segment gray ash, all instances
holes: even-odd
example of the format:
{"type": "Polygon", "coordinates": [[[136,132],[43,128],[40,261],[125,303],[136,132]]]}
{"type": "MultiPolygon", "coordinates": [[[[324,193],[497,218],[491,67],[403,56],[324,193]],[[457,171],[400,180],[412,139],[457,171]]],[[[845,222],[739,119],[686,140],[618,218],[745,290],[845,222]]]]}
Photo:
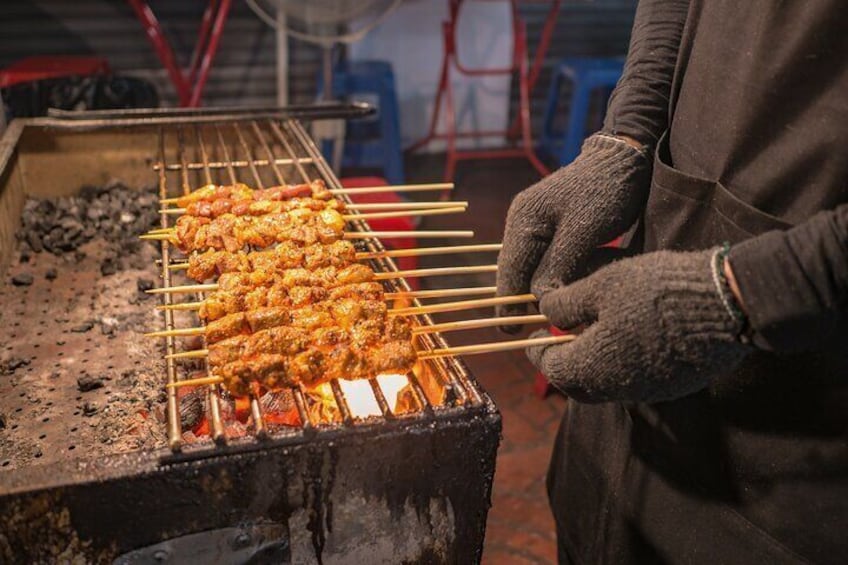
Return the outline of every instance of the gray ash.
{"type": "Polygon", "coordinates": [[[104,188],[85,188],[79,196],[26,202],[18,238],[18,251],[0,285],[0,322],[3,328],[0,343],[0,411],[5,426],[0,434],[0,471],[72,458],[99,456],[142,449],[151,450],[166,447],[164,342],[143,338],[142,333],[161,327],[162,319],[141,289],[154,285],[160,274],[155,262],[159,257],[158,245],[138,240],[138,235],[156,226],[158,201],[152,190],[130,190],[115,182],[104,188]]]}

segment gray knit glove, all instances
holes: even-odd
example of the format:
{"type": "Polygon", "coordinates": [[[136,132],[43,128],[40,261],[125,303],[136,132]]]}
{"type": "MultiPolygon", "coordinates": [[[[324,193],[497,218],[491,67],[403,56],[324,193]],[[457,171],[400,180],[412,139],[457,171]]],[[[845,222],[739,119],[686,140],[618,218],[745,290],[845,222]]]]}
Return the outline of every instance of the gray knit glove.
{"type": "Polygon", "coordinates": [[[733,370],[753,348],[738,341],[745,321],[724,281],[719,249],[695,252],[656,252],[616,262],[571,285],[548,293],[541,299],[540,308],[556,327],[573,328],[586,323],[587,329],[571,343],[528,348],[527,355],[553,384],[575,399],[585,401],[626,400],[635,401],[661,401],[681,397],[704,388],[716,375],[733,370]]]}
{"type": "MultiPolygon", "coordinates": [[[[632,225],[645,205],[649,187],[651,164],[645,153],[612,136],[600,133],[590,137],[584,142],[581,154],[573,162],[517,195],[511,205],[507,216],[502,249],[498,259],[497,289],[499,295],[523,294],[531,290],[538,296],[549,290],[574,280],[584,272],[586,261],[596,248],[619,235],[632,225]]],[[[526,311],[525,305],[511,305],[498,308],[498,315],[516,315],[526,311]]],[[[516,331],[518,327],[504,327],[505,331],[516,331]]]]}

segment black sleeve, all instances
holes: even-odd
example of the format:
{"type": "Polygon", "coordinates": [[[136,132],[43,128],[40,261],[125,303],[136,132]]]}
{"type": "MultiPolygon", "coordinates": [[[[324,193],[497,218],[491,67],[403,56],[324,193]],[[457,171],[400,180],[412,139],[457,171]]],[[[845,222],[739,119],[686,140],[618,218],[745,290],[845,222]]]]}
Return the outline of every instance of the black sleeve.
{"type": "Polygon", "coordinates": [[[769,232],[741,243],[731,249],[729,260],[740,289],[741,296],[755,334],[754,341],[758,346],[778,352],[809,351],[836,346],[846,348],[848,325],[848,204],[844,204],[831,211],[822,212],[790,230],[769,232]]]}
{"type": "Polygon", "coordinates": [[[623,73],[609,101],[604,127],[604,131],[612,134],[629,136],[652,148],[668,126],[670,89],[676,65],[680,42],[689,7],[689,0],[640,0],[636,12],[627,59],[623,73]]]}

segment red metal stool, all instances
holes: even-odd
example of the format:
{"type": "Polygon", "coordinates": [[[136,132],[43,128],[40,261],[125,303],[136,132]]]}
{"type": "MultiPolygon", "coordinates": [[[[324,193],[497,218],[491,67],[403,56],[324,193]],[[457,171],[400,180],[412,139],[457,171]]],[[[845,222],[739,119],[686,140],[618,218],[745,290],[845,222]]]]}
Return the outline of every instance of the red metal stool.
{"type": "MultiPolygon", "coordinates": [[[[401,217],[399,218],[375,219],[367,221],[375,231],[410,231],[415,229],[415,223],[411,217],[401,217]]],[[[359,203],[385,203],[406,202],[396,192],[386,192],[384,193],[350,195],[353,201],[359,203]]],[[[339,179],[344,188],[352,188],[374,186],[388,186],[386,179],[379,177],[350,177],[339,179]]],[[[380,238],[387,247],[393,249],[405,249],[417,247],[417,238],[380,238]]],[[[417,257],[404,257],[395,259],[399,269],[408,270],[417,268],[418,262],[417,257]]],[[[408,283],[415,290],[419,288],[419,278],[409,278],[408,283]]]]}

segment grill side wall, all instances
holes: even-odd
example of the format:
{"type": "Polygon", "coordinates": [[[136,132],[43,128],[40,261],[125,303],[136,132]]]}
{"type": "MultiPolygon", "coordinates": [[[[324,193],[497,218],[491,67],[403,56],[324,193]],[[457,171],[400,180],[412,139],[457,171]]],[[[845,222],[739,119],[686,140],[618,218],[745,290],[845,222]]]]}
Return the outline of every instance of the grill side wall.
{"type": "Polygon", "coordinates": [[[307,444],[272,446],[242,453],[227,453],[200,460],[167,463],[138,472],[139,460],[129,456],[99,462],[98,466],[72,470],[53,467],[32,468],[18,474],[21,490],[16,492],[13,482],[7,483],[7,494],[0,496],[0,562],[48,562],[54,559],[80,557],[86,562],[108,562],[127,552],[197,532],[255,524],[280,524],[289,528],[292,561],[314,561],[319,554],[325,564],[367,558],[370,563],[428,562],[439,563],[474,563],[480,560],[500,430],[500,416],[495,412],[469,411],[439,426],[408,425],[343,434],[348,437],[324,437],[307,444]],[[55,477],[75,477],[78,482],[55,484],[55,477]],[[367,511],[363,512],[361,502],[367,500],[367,511]]]}

